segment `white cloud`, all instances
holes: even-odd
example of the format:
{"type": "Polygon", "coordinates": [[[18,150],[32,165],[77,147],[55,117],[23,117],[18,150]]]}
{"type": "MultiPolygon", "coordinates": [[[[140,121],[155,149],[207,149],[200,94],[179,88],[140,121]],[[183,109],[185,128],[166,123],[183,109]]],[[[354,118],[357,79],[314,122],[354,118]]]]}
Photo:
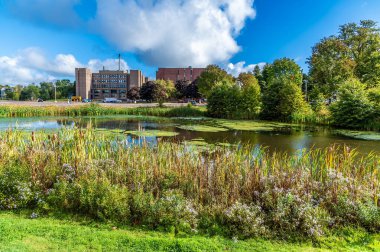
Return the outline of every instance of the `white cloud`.
{"type": "Polygon", "coordinates": [[[256,14],[253,5],[254,0],[96,0],[96,10],[90,22],[86,21],[86,15],[88,11],[79,15],[78,7],[84,4],[85,0],[14,0],[7,3],[14,15],[29,22],[45,25],[76,29],[80,28],[101,35],[112,44],[116,46],[115,50],[133,52],[145,63],[162,67],[189,66],[205,66],[211,63],[227,63],[231,57],[241,50],[236,40],[245,25],[246,20],[254,18],[256,14]]]}
{"type": "Polygon", "coordinates": [[[253,0],[190,0],[186,1],[180,0],[97,0],[97,14],[92,24],[94,31],[100,34],[123,51],[133,51],[146,63],[161,66],[204,66],[208,64],[228,61],[232,56],[240,50],[235,38],[244,26],[246,19],[254,17],[253,0]]]}
{"type": "Polygon", "coordinates": [[[245,73],[253,71],[254,69],[257,65],[262,69],[266,64],[267,63],[262,63],[245,65],[246,63],[245,61],[241,61],[235,64],[231,63],[230,63],[227,65],[226,70],[228,73],[236,77],[241,73],[245,73]]]}
{"type": "MultiPolygon", "coordinates": [[[[58,54],[52,59],[48,58],[41,49],[32,47],[21,50],[14,56],[0,56],[0,84],[21,84],[38,83],[44,81],[52,81],[61,78],[73,78],[76,67],[87,67],[95,71],[101,70],[104,65],[106,69],[118,69],[118,59],[107,59],[103,61],[99,59],[90,59],[87,64],[82,64],[71,54],[58,54]]],[[[123,60],[121,62],[121,67],[124,71],[129,69],[128,64],[123,60]]]]}
{"type": "MultiPolygon", "coordinates": [[[[111,70],[118,69],[119,67],[118,65],[119,63],[118,59],[107,59],[103,61],[102,61],[98,59],[92,59],[88,62],[87,67],[90,68],[94,73],[94,71],[98,71],[104,68],[107,70],[111,70]]],[[[127,63],[123,60],[120,61],[120,68],[122,70],[129,70],[129,67],[127,63]]]]}

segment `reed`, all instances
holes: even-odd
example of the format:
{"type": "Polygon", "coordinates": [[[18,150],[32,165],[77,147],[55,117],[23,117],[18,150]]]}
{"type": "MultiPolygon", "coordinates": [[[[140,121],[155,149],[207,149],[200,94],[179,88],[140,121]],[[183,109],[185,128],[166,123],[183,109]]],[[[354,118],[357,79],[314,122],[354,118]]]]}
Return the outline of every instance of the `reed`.
{"type": "Polygon", "coordinates": [[[222,229],[226,235],[249,237],[260,235],[287,235],[295,233],[308,237],[320,236],[333,226],[356,225],[372,230],[380,230],[379,187],[380,157],[374,154],[359,156],[356,150],[334,146],[324,149],[314,149],[291,155],[284,153],[269,153],[263,148],[255,148],[251,146],[227,147],[216,147],[202,153],[193,146],[181,144],[160,142],[155,146],[144,144],[138,145],[126,142],[124,138],[104,135],[91,129],[64,129],[52,134],[40,132],[30,133],[14,130],[9,130],[0,134],[0,209],[25,208],[38,209],[43,212],[66,211],[88,215],[98,219],[122,221],[131,224],[146,224],[153,228],[160,226],[174,226],[176,230],[199,229],[212,234],[222,229]],[[218,225],[223,228],[215,229],[218,225]]]}
{"type": "Polygon", "coordinates": [[[149,107],[125,108],[106,107],[95,104],[89,104],[91,105],[73,106],[46,106],[42,107],[24,106],[0,106],[0,117],[27,117],[50,116],[91,116],[114,115],[134,115],[151,116],[174,117],[201,117],[205,115],[205,109],[196,107],[179,107],[175,108],[149,107]]]}

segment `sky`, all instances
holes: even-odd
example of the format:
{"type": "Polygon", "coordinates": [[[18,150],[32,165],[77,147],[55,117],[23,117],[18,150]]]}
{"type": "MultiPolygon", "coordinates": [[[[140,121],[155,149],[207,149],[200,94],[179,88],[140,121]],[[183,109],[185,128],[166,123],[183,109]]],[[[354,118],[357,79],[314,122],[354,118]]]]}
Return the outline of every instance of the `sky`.
{"type": "Polygon", "coordinates": [[[294,59],[307,73],[308,69],[306,62],[311,53],[312,46],[324,37],[336,34],[340,25],[365,19],[370,19],[380,22],[380,0],[374,0],[142,0],[0,0],[0,84],[28,84],[65,78],[74,79],[74,67],[87,67],[95,71],[102,69],[117,69],[117,54],[122,54],[122,70],[141,69],[145,75],[154,79],[157,67],[204,67],[210,64],[218,64],[233,75],[252,70],[255,65],[272,62],[276,59],[286,57],[294,59]]]}

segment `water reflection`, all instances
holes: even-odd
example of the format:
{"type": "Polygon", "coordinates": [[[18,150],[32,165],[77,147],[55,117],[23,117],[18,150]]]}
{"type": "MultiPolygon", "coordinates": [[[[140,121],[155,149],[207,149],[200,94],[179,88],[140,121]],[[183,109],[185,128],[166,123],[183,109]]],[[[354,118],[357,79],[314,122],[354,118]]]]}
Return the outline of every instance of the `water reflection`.
{"type": "Polygon", "coordinates": [[[86,128],[91,126],[97,128],[125,131],[135,131],[156,130],[171,131],[179,133],[174,137],[142,137],[126,135],[126,143],[133,145],[141,145],[145,140],[145,144],[155,145],[160,141],[173,141],[177,142],[188,141],[194,139],[200,139],[209,144],[223,143],[234,144],[250,144],[254,146],[266,146],[271,151],[283,151],[293,153],[300,149],[323,148],[333,145],[347,145],[351,148],[355,148],[363,154],[367,154],[373,151],[380,154],[380,141],[370,141],[353,139],[337,135],[330,129],[325,127],[318,127],[286,128],[273,132],[260,132],[232,130],[223,132],[199,132],[186,130],[177,128],[178,125],[189,123],[188,120],[183,121],[164,119],[144,119],[121,117],[72,118],[52,118],[18,118],[0,119],[0,130],[5,130],[11,128],[16,128],[29,131],[40,130],[51,130],[66,127],[72,128],[73,127],[86,128]]]}

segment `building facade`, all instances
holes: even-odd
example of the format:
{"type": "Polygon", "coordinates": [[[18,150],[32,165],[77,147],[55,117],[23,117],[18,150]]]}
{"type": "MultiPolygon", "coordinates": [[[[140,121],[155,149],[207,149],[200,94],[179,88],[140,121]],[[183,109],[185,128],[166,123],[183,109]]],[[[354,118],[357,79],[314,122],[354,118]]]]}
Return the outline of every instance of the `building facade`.
{"type": "Polygon", "coordinates": [[[193,81],[200,76],[200,75],[204,70],[205,72],[205,68],[195,68],[190,67],[186,68],[159,68],[157,72],[156,73],[156,79],[159,80],[159,79],[164,80],[170,80],[174,82],[174,83],[179,80],[189,81],[193,81]]]}
{"type": "Polygon", "coordinates": [[[140,70],[132,70],[128,71],[116,70],[102,70],[97,73],[92,73],[90,69],[86,68],[76,68],[75,72],[76,84],[76,96],[80,96],[83,99],[87,99],[100,100],[106,98],[116,98],[122,100],[127,100],[127,91],[134,87],[140,88],[148,79],[144,76],[140,70]]]}

